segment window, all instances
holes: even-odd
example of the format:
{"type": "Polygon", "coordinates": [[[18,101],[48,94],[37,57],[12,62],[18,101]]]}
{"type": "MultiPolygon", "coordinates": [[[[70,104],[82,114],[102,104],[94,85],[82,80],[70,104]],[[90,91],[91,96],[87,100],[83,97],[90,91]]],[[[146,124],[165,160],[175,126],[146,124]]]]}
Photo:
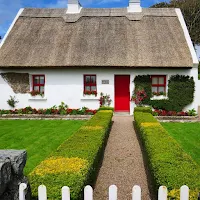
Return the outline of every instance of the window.
{"type": "Polygon", "coordinates": [[[45,75],[35,75],[31,76],[33,77],[33,91],[36,91],[40,93],[44,93],[45,79],[45,75]]]}
{"type": "Polygon", "coordinates": [[[84,75],[84,93],[89,92],[96,92],[97,91],[96,82],[96,75],[84,75]]]}
{"type": "Polygon", "coordinates": [[[166,91],[166,76],[164,75],[153,75],[152,77],[151,75],[152,83],[152,90],[153,94],[154,92],[157,93],[163,92],[164,94],[166,91]]]}

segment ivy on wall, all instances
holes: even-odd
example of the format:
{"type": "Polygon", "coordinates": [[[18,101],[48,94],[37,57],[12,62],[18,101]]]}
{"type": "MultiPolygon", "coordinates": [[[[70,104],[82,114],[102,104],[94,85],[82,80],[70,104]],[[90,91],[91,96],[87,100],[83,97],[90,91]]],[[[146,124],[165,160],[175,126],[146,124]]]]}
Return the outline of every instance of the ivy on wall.
{"type": "Polygon", "coordinates": [[[135,94],[138,89],[144,89],[147,95],[147,99],[146,97],[142,102],[144,104],[149,105],[150,103],[150,99],[152,96],[151,83],[151,79],[150,75],[139,75],[135,77],[134,81],[133,81],[135,85],[135,90],[134,92],[135,94]]]}
{"type": "Polygon", "coordinates": [[[145,99],[142,103],[147,105],[151,105],[152,107],[156,109],[160,109],[168,111],[174,111],[179,112],[183,110],[183,108],[193,102],[194,96],[195,87],[195,83],[192,77],[187,76],[183,75],[177,75],[171,76],[168,82],[168,99],[158,100],[150,100],[150,99],[152,95],[151,84],[151,80],[150,75],[145,75],[143,76],[139,76],[135,77],[134,81],[136,90],[138,88],[143,88],[147,94],[148,98],[145,99]]]}

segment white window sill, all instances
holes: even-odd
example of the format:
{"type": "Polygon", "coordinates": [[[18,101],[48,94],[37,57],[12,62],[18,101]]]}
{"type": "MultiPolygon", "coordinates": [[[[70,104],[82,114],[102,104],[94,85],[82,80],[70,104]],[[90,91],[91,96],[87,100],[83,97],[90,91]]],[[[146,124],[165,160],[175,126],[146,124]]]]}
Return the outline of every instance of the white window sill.
{"type": "Polygon", "coordinates": [[[153,100],[157,100],[168,99],[168,97],[163,95],[158,95],[160,96],[154,96],[150,99],[153,100]]]}
{"type": "Polygon", "coordinates": [[[99,97],[94,95],[83,95],[85,96],[81,96],[81,100],[99,100],[99,97]]]}
{"type": "Polygon", "coordinates": [[[45,101],[48,99],[44,96],[37,95],[35,96],[29,96],[29,99],[27,100],[33,101],[31,100],[36,101],[45,101]]]}

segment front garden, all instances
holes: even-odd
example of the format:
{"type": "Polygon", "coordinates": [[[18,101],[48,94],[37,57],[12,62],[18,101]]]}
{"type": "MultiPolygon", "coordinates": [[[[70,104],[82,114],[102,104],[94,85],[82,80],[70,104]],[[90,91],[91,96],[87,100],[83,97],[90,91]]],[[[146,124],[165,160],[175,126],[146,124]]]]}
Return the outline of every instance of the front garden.
{"type": "Polygon", "coordinates": [[[63,143],[66,140],[86,122],[77,120],[73,121],[59,120],[39,120],[41,121],[35,120],[0,120],[0,149],[27,149],[28,157],[25,169],[25,175],[27,175],[42,161],[51,153],[57,149],[59,145],[63,143]]]}
{"type": "MultiPolygon", "coordinates": [[[[170,190],[169,195],[170,199],[179,199],[179,188],[183,185],[187,185],[190,189],[190,199],[195,200],[197,199],[200,188],[200,183],[199,179],[200,175],[200,165],[196,164],[199,162],[197,157],[198,147],[196,149],[196,145],[199,140],[199,136],[197,136],[197,131],[194,137],[195,139],[190,140],[193,136],[192,132],[185,133],[189,128],[189,127],[194,126],[193,122],[190,126],[187,125],[189,124],[176,126],[178,124],[164,124],[167,130],[153,117],[152,112],[150,108],[145,108],[139,107],[135,109],[134,115],[135,121],[135,126],[144,147],[146,156],[147,156],[149,167],[154,182],[155,192],[159,186],[164,185],[170,190]],[[178,128],[178,132],[174,130],[178,128]],[[195,142],[194,140],[198,140],[195,142]]],[[[195,128],[192,129],[195,131],[195,128]]]]}
{"type": "Polygon", "coordinates": [[[161,124],[168,132],[180,145],[183,150],[188,154],[200,165],[200,123],[161,123],[161,124]]]}

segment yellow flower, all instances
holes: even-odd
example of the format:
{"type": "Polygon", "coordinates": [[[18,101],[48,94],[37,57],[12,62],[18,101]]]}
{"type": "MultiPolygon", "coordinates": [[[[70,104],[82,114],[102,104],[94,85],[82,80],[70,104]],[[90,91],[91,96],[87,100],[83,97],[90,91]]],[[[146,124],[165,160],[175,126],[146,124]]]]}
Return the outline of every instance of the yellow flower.
{"type": "Polygon", "coordinates": [[[84,126],[80,128],[83,130],[100,130],[104,128],[101,126],[84,126]]]}
{"type": "Polygon", "coordinates": [[[48,174],[55,174],[62,173],[73,172],[77,173],[81,171],[83,169],[87,167],[88,163],[88,161],[84,159],[78,158],[73,158],[75,157],[70,158],[56,157],[50,157],[50,158],[43,161],[37,166],[31,174],[31,175],[33,174],[41,176],[48,174]]]}
{"type": "Polygon", "coordinates": [[[141,123],[141,126],[145,127],[149,127],[160,126],[160,123],[156,122],[144,122],[146,123],[141,123]]]}

